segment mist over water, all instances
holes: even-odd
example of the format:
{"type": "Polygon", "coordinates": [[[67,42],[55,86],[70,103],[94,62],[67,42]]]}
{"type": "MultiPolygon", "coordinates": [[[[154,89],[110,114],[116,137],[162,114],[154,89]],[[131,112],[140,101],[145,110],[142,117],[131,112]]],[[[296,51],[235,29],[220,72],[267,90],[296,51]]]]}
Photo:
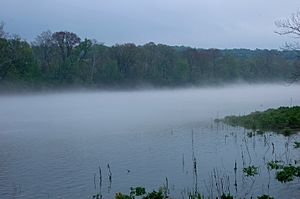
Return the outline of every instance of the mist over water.
{"type": "Polygon", "coordinates": [[[262,110],[272,107],[296,105],[299,104],[299,98],[300,94],[298,85],[287,86],[283,85],[256,85],[254,86],[245,85],[239,86],[212,88],[196,88],[173,90],[120,91],[118,92],[79,92],[39,95],[34,95],[3,97],[0,98],[0,109],[1,113],[0,118],[1,126],[6,128],[18,126],[23,129],[27,126],[38,128],[46,124],[50,125],[49,128],[76,129],[80,129],[88,131],[101,131],[102,133],[120,131],[140,130],[165,127],[166,128],[202,121],[207,121],[213,118],[221,117],[230,114],[243,114],[258,110],[262,110]]]}
{"type": "MultiPolygon", "coordinates": [[[[76,92],[5,96],[0,96],[0,198],[10,198],[14,195],[23,198],[64,198],[68,196],[76,198],[90,198],[94,191],[93,177],[100,165],[105,174],[102,195],[112,197],[117,192],[122,191],[127,192],[131,186],[144,186],[152,188],[157,188],[163,184],[165,177],[169,178],[173,193],[177,196],[181,196],[181,189],[192,186],[191,157],[191,130],[195,133],[195,152],[199,161],[199,178],[208,180],[208,173],[214,168],[219,168],[232,174],[232,164],[241,156],[239,151],[244,130],[239,129],[240,134],[235,141],[228,139],[229,145],[224,142],[224,135],[231,133],[226,129],[218,131],[211,127],[215,118],[219,118],[229,115],[242,115],[258,110],[262,110],[284,106],[300,105],[300,85],[279,85],[266,84],[262,85],[239,85],[227,87],[208,88],[194,88],[167,90],[163,90],[76,92]],[[111,165],[113,176],[113,181],[110,188],[107,179],[107,163],[111,165]],[[182,168],[182,158],[186,159],[185,167],[182,168]]],[[[298,184],[287,187],[274,182],[269,192],[277,196],[286,192],[299,190],[298,184]]],[[[260,164],[262,160],[259,155],[266,153],[261,139],[257,138],[257,146],[250,149],[255,155],[252,160],[260,164]]],[[[265,177],[263,173],[256,181],[257,187],[252,190],[261,193],[261,186],[266,186],[265,177]]],[[[286,139],[279,136],[273,136],[274,142],[278,144],[278,151],[286,139]]],[[[198,186],[203,190],[205,186],[202,181],[198,186]]],[[[291,156],[296,155],[292,151],[291,156]]]]}

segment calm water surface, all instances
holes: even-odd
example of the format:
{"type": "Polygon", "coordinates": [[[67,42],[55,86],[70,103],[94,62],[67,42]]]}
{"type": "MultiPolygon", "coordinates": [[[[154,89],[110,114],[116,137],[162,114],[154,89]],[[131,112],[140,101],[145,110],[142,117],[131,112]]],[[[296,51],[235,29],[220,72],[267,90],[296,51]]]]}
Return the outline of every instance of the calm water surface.
{"type": "Polygon", "coordinates": [[[213,123],[213,119],[230,114],[245,114],[257,110],[262,110],[272,107],[300,105],[300,86],[270,85],[244,85],[221,88],[197,88],[174,90],[158,90],[126,92],[76,92],[36,95],[0,96],[0,199],[19,198],[91,198],[93,194],[101,192],[104,198],[113,198],[116,192],[129,193],[130,186],[145,186],[150,191],[166,184],[167,178],[170,194],[176,198],[187,198],[187,193],[196,189],[205,195],[216,196],[221,191],[228,191],[241,197],[249,197],[263,194],[269,194],[277,198],[300,198],[300,179],[284,184],[274,180],[274,171],[268,171],[266,163],[271,160],[281,160],[287,163],[300,159],[299,150],[293,149],[293,142],[300,139],[299,135],[288,137],[271,133],[247,137],[248,130],[213,123]],[[252,177],[244,176],[242,168],[251,165],[259,166],[259,175],[252,177]],[[102,173],[102,184],[99,183],[99,165],[102,173]],[[112,173],[111,182],[109,178],[108,163],[112,173]],[[237,165],[237,174],[233,173],[235,161],[237,165]],[[196,161],[196,174],[194,170],[193,156],[196,161]],[[272,142],[275,146],[273,151],[272,142]]]}

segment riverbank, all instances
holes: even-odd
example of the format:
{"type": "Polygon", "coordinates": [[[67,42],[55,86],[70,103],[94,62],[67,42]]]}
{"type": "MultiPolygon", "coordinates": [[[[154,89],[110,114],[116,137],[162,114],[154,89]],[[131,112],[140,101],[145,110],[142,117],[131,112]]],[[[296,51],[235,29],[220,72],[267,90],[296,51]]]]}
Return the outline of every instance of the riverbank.
{"type": "Polygon", "coordinates": [[[300,106],[295,106],[291,107],[280,107],[276,109],[268,109],[265,111],[259,111],[253,112],[247,115],[239,116],[227,116],[222,119],[216,119],[215,122],[223,122],[229,125],[234,126],[240,126],[245,128],[254,130],[259,131],[272,131],[288,135],[300,131],[300,106]]]}

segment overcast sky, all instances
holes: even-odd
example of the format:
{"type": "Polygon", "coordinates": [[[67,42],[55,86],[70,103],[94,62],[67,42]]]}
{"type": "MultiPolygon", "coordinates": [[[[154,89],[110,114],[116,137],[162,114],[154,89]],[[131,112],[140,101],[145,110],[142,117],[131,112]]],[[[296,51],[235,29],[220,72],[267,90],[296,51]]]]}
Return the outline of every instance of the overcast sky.
{"type": "Polygon", "coordinates": [[[0,0],[0,20],[5,22],[6,30],[11,33],[15,33],[30,41],[43,31],[48,30],[54,31],[63,30],[73,31],[81,37],[93,38],[108,45],[112,45],[118,43],[133,42],[137,44],[143,44],[152,41],[156,43],[160,43],[172,45],[182,45],[203,48],[276,48],[283,46],[284,42],[292,39],[274,34],[276,28],[273,21],[288,17],[293,13],[300,9],[300,0],[0,0]]]}

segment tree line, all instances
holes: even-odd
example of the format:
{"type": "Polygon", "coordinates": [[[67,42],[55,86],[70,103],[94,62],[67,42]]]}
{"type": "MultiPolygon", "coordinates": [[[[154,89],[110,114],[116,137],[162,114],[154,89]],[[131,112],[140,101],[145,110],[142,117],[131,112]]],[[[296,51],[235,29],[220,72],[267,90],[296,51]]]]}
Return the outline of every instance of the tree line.
{"type": "Polygon", "coordinates": [[[0,24],[0,89],[23,88],[30,88],[34,89],[45,88],[78,87],[92,87],[96,88],[111,87],[133,87],[141,85],[164,86],[172,87],[177,86],[213,84],[229,83],[237,81],[252,82],[273,82],[284,81],[290,77],[295,71],[299,62],[297,58],[297,51],[293,50],[282,51],[276,50],[222,49],[202,49],[180,46],[170,46],[151,42],[143,45],[136,45],[132,43],[118,44],[109,47],[92,39],[81,39],[77,34],[66,31],[54,32],[46,31],[37,36],[35,40],[30,43],[15,35],[11,35],[5,32],[2,24],[0,24]]]}

